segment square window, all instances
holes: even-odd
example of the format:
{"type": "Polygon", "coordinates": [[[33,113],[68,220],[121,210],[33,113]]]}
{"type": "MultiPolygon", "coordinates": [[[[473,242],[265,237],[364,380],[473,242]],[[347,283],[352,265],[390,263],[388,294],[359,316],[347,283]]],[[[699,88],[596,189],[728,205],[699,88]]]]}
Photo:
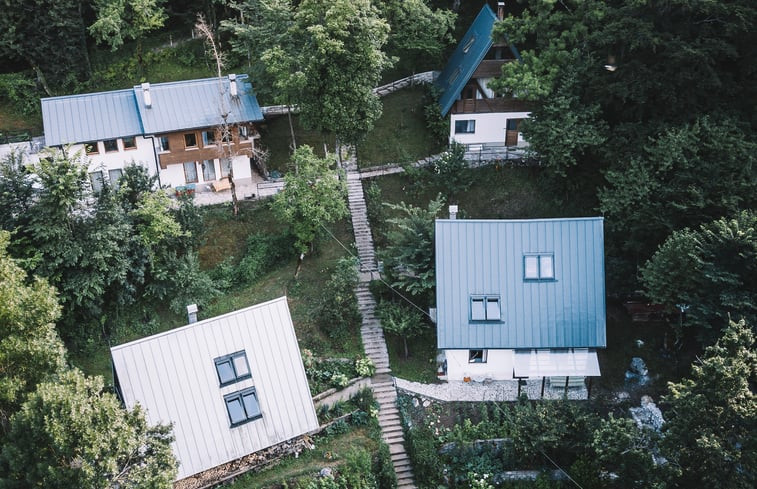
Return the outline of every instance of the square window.
{"type": "Polygon", "coordinates": [[[122,139],[124,147],[125,150],[134,149],[136,149],[136,141],[135,137],[127,137],[122,139]]]}
{"type": "Polygon", "coordinates": [[[253,387],[224,396],[224,399],[229,417],[230,423],[232,427],[263,417],[262,416],[255,388],[253,387]]]}
{"type": "Polygon", "coordinates": [[[86,154],[90,155],[93,154],[98,154],[99,152],[99,147],[98,142],[92,142],[88,143],[85,143],[85,148],[86,154]]]}
{"type": "Polygon", "coordinates": [[[202,132],[203,144],[203,146],[215,145],[216,143],[215,131],[211,130],[207,130],[202,132]]]}
{"type": "Polygon", "coordinates": [[[455,123],[455,134],[464,133],[475,133],[475,120],[456,120],[455,123]]]}
{"type": "Polygon", "coordinates": [[[469,363],[487,363],[487,350],[483,349],[475,349],[473,350],[469,350],[469,363]]]}
{"type": "Polygon", "coordinates": [[[197,141],[196,134],[194,133],[186,133],[185,135],[184,133],[185,148],[188,148],[197,147],[197,141]]]}
{"type": "Polygon", "coordinates": [[[499,297],[493,296],[475,296],[470,298],[471,304],[471,321],[498,321],[501,319],[500,306],[500,301],[499,297]]]}
{"type": "Polygon", "coordinates": [[[239,139],[241,140],[245,140],[249,139],[249,130],[247,126],[240,126],[238,127],[239,135],[239,139]]]}
{"type": "Polygon", "coordinates": [[[113,139],[109,140],[106,140],[103,142],[105,151],[106,153],[110,152],[114,152],[118,151],[118,143],[117,139],[113,139]]]}
{"type": "Polygon", "coordinates": [[[251,377],[250,371],[245,352],[241,351],[232,354],[219,357],[214,360],[219,380],[221,386],[227,385],[251,377]]]}
{"type": "Polygon", "coordinates": [[[524,255],[524,280],[545,281],[551,281],[555,279],[554,268],[554,255],[551,253],[547,253],[541,254],[536,253],[532,254],[524,255]]]}
{"type": "Polygon", "coordinates": [[[159,138],[160,150],[162,152],[166,152],[170,151],[169,138],[166,136],[162,136],[159,138]]]}
{"type": "Polygon", "coordinates": [[[214,160],[205,160],[201,163],[203,175],[203,180],[207,182],[212,181],[216,179],[214,160]]]}

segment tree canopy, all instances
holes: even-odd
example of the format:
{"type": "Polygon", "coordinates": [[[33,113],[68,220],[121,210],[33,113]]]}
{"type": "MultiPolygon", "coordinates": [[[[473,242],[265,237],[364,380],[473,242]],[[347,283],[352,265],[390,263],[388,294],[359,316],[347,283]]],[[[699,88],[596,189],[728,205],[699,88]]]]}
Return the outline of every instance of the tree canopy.
{"type": "Polygon", "coordinates": [[[138,408],[126,412],[114,395],[103,391],[103,383],[101,377],[87,377],[77,370],[70,370],[60,374],[55,380],[41,383],[12,418],[9,436],[0,456],[0,485],[11,488],[43,487],[56,488],[109,489],[115,487],[128,488],[169,489],[176,474],[176,462],[169,444],[173,439],[168,426],[147,427],[143,411],[138,408]]]}
{"type": "Polygon", "coordinates": [[[330,169],[331,160],[327,157],[320,158],[314,154],[311,147],[305,145],[298,148],[292,156],[291,163],[296,170],[285,175],[285,188],[274,197],[273,208],[279,217],[290,226],[296,239],[295,247],[299,253],[305,254],[314,246],[314,242],[322,227],[348,215],[348,210],[346,201],[347,191],[345,182],[336,171],[330,169]]]}

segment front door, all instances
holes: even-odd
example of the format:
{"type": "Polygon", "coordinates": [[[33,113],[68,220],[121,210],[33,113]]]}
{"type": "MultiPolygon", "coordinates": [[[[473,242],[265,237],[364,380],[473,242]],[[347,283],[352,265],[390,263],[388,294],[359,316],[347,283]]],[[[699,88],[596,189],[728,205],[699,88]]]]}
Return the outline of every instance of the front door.
{"type": "Polygon", "coordinates": [[[516,119],[507,119],[506,123],[505,138],[505,143],[507,147],[513,146],[517,146],[518,140],[519,128],[522,118],[516,119]]]}

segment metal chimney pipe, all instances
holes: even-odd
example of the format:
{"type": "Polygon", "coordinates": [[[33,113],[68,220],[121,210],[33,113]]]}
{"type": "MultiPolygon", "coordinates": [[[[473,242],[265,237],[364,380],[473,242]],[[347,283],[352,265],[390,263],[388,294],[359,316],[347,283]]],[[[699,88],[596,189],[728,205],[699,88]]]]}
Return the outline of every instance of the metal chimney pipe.
{"type": "Polygon", "coordinates": [[[152,104],[150,89],[150,82],[146,82],[141,84],[141,89],[142,87],[143,93],[144,103],[146,108],[151,108],[152,104]]]}
{"type": "Polygon", "coordinates": [[[197,321],[197,317],[198,307],[196,304],[192,304],[187,306],[188,324],[196,323],[197,321]]]}
{"type": "Polygon", "coordinates": [[[456,205],[450,205],[449,208],[449,219],[451,220],[455,220],[458,212],[458,206],[456,205]]]}
{"type": "Polygon", "coordinates": [[[503,1],[499,1],[498,4],[497,16],[499,20],[503,20],[504,18],[504,12],[505,2],[503,1]]]}

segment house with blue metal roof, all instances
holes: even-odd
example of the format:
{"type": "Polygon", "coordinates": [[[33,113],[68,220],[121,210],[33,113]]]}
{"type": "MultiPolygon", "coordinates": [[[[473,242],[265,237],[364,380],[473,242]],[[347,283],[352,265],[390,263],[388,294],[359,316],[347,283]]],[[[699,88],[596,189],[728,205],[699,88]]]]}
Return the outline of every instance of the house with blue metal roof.
{"type": "Polygon", "coordinates": [[[234,179],[251,178],[257,131],[254,124],[264,118],[247,75],[231,75],[221,79],[213,78],[154,84],[143,83],[130,89],[41,99],[43,121],[46,144],[52,147],[70,146],[72,151],[81,151],[88,158],[90,181],[96,193],[106,181],[116,182],[126,165],[133,163],[145,166],[151,174],[157,175],[160,185],[174,187],[206,183],[218,189],[228,185],[228,175],[233,170],[234,179]],[[222,135],[221,127],[228,128],[227,134],[222,135]]]}
{"type": "Polygon", "coordinates": [[[606,347],[605,281],[603,233],[603,217],[581,218],[505,220],[439,219],[435,225],[437,329],[438,348],[445,353],[448,380],[481,379],[501,380],[558,377],[582,378],[600,375],[596,349],[606,347]]]}
{"type": "Polygon", "coordinates": [[[498,15],[486,3],[457,46],[444,69],[434,82],[440,91],[439,104],[441,116],[450,115],[450,141],[466,145],[470,151],[475,147],[480,151],[485,150],[491,151],[511,147],[523,147],[527,145],[520,132],[519,127],[522,120],[531,115],[527,102],[514,98],[501,96],[488,87],[488,82],[501,75],[501,67],[506,63],[520,61],[520,55],[516,47],[505,39],[493,39],[493,28],[497,19],[502,20],[504,13],[504,2],[499,2],[498,15]]]}

